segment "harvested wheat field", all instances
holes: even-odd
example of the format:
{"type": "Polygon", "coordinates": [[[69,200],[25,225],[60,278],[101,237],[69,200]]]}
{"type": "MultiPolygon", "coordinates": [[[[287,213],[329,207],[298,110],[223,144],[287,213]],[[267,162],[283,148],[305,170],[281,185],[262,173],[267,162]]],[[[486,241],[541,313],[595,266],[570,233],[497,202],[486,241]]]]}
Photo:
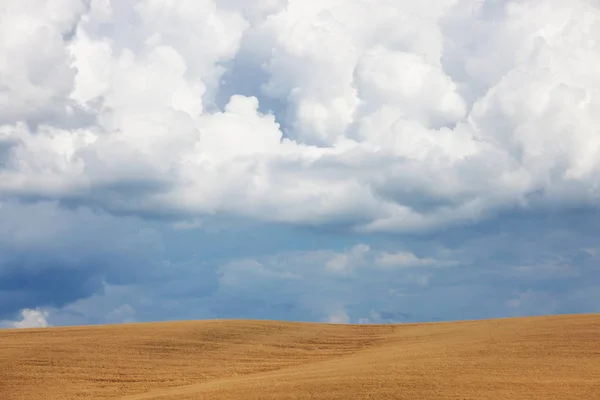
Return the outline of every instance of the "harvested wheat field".
{"type": "Polygon", "coordinates": [[[28,399],[279,399],[532,399],[600,399],[600,315],[561,316],[444,323],[397,325],[343,325],[288,323],[257,321],[216,321],[161,323],[0,331],[0,400],[28,399]]]}

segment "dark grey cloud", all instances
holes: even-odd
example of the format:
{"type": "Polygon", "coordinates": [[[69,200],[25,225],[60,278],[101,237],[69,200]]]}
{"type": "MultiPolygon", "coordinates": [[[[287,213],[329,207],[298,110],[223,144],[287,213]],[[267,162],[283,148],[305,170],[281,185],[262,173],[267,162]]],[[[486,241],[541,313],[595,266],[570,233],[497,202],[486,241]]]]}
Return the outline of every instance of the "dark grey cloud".
{"type": "Polygon", "coordinates": [[[23,308],[48,307],[60,308],[79,299],[86,298],[96,293],[101,293],[105,283],[119,285],[150,280],[160,266],[162,251],[160,238],[154,231],[139,220],[115,217],[82,209],[70,210],[61,208],[55,203],[20,204],[13,202],[3,202],[0,207],[0,295],[0,319],[16,314],[23,308]]]}
{"type": "Polygon", "coordinates": [[[500,317],[554,313],[599,311],[596,292],[600,287],[600,236],[594,228],[600,216],[592,211],[557,215],[505,215],[487,223],[433,234],[413,235],[329,236],[308,231],[234,221],[206,223],[203,227],[186,230],[174,230],[166,225],[94,214],[86,211],[61,210],[53,205],[4,206],[15,218],[26,210],[33,222],[19,224],[20,230],[12,229],[12,246],[7,245],[7,235],[3,235],[2,253],[0,288],[2,319],[17,320],[21,308],[49,310],[47,321],[52,324],[94,323],[213,318],[246,318],[315,321],[331,320],[370,323],[415,322],[500,317]]]}

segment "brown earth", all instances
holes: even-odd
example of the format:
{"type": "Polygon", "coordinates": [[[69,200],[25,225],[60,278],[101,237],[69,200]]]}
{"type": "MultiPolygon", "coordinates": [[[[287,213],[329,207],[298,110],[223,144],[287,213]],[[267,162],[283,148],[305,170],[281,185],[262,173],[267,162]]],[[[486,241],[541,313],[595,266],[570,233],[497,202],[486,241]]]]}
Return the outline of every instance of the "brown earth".
{"type": "Polygon", "coordinates": [[[290,399],[450,399],[457,400],[568,399],[587,400],[600,399],[600,315],[568,315],[558,316],[444,323],[393,325],[338,325],[249,321],[208,321],[16,330],[0,330],[0,400],[73,399],[213,399],[217,400],[290,399]]]}

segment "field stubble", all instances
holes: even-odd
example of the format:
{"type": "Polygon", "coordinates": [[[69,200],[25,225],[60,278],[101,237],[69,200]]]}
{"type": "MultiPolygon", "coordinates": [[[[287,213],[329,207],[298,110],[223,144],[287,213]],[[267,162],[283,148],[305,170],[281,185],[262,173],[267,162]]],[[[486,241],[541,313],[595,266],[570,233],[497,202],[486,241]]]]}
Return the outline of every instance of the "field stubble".
{"type": "Polygon", "coordinates": [[[424,324],[388,325],[339,325],[292,323],[264,321],[200,321],[0,331],[0,400],[79,399],[213,399],[217,400],[300,399],[445,399],[460,400],[507,399],[600,399],[600,315],[565,315],[561,316],[424,324]]]}

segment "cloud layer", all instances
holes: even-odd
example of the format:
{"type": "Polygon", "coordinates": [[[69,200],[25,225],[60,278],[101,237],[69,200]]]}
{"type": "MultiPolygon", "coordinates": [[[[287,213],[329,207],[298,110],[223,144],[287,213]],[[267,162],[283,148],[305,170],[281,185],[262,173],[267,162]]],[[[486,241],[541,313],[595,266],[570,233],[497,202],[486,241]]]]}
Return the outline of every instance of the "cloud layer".
{"type": "Polygon", "coordinates": [[[514,207],[565,209],[597,206],[600,139],[598,132],[600,78],[595,67],[599,62],[600,9],[591,0],[568,4],[556,1],[519,2],[434,0],[420,2],[290,1],[229,2],[199,1],[48,1],[44,9],[31,0],[10,4],[2,15],[1,73],[6,79],[0,95],[0,192],[4,198],[48,199],[100,208],[112,213],[184,220],[210,215],[235,215],[276,222],[315,225],[339,224],[361,231],[415,231],[471,222],[514,207]]]}
{"type": "MultiPolygon", "coordinates": [[[[3,237],[0,289],[0,327],[14,327],[18,321],[37,321],[40,314],[49,325],[57,325],[210,318],[245,318],[366,323],[414,322],[598,311],[600,288],[598,214],[583,212],[551,216],[517,214],[483,224],[425,236],[403,235],[372,235],[339,239],[339,235],[325,235],[261,226],[222,225],[208,230],[169,230],[163,225],[156,227],[144,221],[64,210],[47,205],[41,212],[55,217],[44,220],[28,205],[25,209],[31,216],[30,229],[11,229],[18,240],[3,237]],[[64,234],[70,230],[74,233],[74,239],[64,234]]],[[[14,208],[15,219],[27,215],[14,208]]]]}
{"type": "Polygon", "coordinates": [[[597,310],[598,210],[600,170],[600,8],[595,0],[565,1],[427,0],[420,1],[354,0],[47,0],[23,0],[4,3],[0,17],[0,321],[3,326],[114,322],[176,318],[243,317],[374,323],[597,310]]]}

